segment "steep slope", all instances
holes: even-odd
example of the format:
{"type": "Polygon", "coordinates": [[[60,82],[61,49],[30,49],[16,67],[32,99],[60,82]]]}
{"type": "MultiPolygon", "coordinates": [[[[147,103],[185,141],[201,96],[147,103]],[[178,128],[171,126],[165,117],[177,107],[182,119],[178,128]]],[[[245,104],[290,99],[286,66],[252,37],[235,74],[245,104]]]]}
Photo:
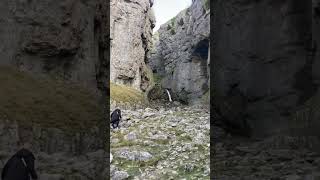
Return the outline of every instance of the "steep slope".
{"type": "Polygon", "coordinates": [[[209,1],[205,0],[195,0],[189,8],[182,11],[168,22],[162,25],[155,35],[154,39],[153,50],[149,55],[149,63],[154,73],[157,73],[161,76],[163,76],[162,83],[162,87],[168,89],[172,94],[172,98],[175,100],[182,101],[188,103],[192,103],[200,99],[209,89],[209,62],[210,62],[208,54],[209,54],[210,21],[210,12],[209,1]]]}

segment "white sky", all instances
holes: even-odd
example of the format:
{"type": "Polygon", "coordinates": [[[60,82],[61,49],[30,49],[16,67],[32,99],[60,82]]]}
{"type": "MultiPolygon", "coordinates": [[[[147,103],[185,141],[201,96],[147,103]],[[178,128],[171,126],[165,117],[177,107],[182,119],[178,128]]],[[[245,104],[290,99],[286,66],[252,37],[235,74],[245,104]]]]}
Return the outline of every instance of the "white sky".
{"type": "Polygon", "coordinates": [[[154,0],[154,4],[152,8],[153,8],[155,14],[156,20],[156,25],[154,29],[153,30],[154,32],[158,30],[162,24],[166,23],[169,20],[178,14],[179,12],[188,7],[191,5],[192,0],[154,0]]]}

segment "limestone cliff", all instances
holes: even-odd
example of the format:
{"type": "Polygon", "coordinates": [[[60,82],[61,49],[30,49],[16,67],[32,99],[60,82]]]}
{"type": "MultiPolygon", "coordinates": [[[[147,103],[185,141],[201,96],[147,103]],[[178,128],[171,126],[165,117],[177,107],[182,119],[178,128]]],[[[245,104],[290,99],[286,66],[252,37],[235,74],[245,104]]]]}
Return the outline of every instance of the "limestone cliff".
{"type": "Polygon", "coordinates": [[[0,140],[1,158],[0,169],[8,158],[24,143],[30,143],[39,163],[38,169],[40,173],[40,179],[103,179],[102,172],[106,166],[104,149],[105,133],[105,125],[101,114],[102,106],[98,101],[102,93],[105,97],[107,86],[107,71],[109,60],[107,56],[109,39],[108,30],[108,1],[96,0],[45,0],[41,1],[27,0],[5,0],[0,2],[0,66],[1,70],[0,81],[2,87],[0,93],[0,140]],[[85,128],[76,128],[75,124],[91,125],[85,128]]]}
{"type": "Polygon", "coordinates": [[[153,51],[149,55],[149,63],[154,73],[158,73],[159,75],[164,77],[162,81],[162,86],[170,91],[174,100],[182,101],[187,103],[191,103],[198,100],[208,91],[209,87],[209,56],[208,58],[209,50],[210,24],[210,12],[209,1],[203,0],[195,0],[190,7],[184,10],[165,24],[161,25],[160,29],[155,34],[153,51]]]}
{"type": "Polygon", "coordinates": [[[213,47],[214,87],[214,104],[213,108],[225,126],[230,129],[234,129],[243,134],[262,137],[279,134],[286,134],[318,136],[319,122],[319,90],[319,29],[319,1],[279,1],[267,0],[261,1],[215,0],[214,5],[214,37],[215,43],[213,47]]]}
{"type": "Polygon", "coordinates": [[[111,48],[110,79],[112,82],[129,86],[139,90],[145,91],[150,84],[150,73],[146,65],[147,59],[147,54],[151,47],[152,29],[155,25],[155,18],[149,0],[125,0],[127,1],[112,0],[110,9],[111,9],[110,29],[111,37],[111,48]]]}
{"type": "Polygon", "coordinates": [[[95,21],[100,12],[97,5],[97,0],[82,1],[78,0],[61,0],[57,1],[51,0],[46,0],[39,2],[31,0],[6,0],[0,2],[0,24],[1,28],[0,33],[0,41],[2,42],[0,46],[1,65],[14,65],[24,70],[36,73],[38,76],[42,74],[48,74],[61,79],[79,83],[86,87],[96,90],[96,75],[99,68],[98,43],[99,32],[96,25],[102,22],[95,21]]]}

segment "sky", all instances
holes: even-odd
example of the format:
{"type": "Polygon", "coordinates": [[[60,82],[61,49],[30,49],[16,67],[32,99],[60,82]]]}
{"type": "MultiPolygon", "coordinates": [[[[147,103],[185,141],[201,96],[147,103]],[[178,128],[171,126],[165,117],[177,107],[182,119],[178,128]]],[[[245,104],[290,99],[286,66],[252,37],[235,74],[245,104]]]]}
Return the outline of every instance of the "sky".
{"type": "Polygon", "coordinates": [[[162,24],[166,23],[169,20],[178,14],[179,12],[188,7],[191,5],[192,0],[154,0],[154,2],[153,9],[155,14],[156,20],[156,25],[154,29],[153,30],[154,32],[158,30],[162,24]]]}

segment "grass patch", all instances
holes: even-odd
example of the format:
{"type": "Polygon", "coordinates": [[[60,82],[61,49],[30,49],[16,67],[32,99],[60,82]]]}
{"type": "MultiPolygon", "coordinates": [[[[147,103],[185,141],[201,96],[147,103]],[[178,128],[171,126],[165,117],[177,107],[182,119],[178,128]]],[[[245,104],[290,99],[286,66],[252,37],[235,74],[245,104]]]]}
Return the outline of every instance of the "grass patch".
{"type": "Polygon", "coordinates": [[[143,93],[133,88],[127,86],[115,84],[116,83],[110,83],[110,96],[111,100],[118,102],[122,102],[137,103],[145,103],[145,101],[143,93]]]}
{"type": "Polygon", "coordinates": [[[210,104],[210,91],[207,91],[201,98],[202,103],[205,104],[210,104]]]}
{"type": "Polygon", "coordinates": [[[184,167],[179,167],[178,170],[178,176],[177,178],[196,179],[209,179],[209,177],[203,177],[202,172],[203,174],[204,168],[198,167],[196,165],[192,171],[188,172],[186,171],[184,167]]]}
{"type": "Polygon", "coordinates": [[[168,139],[157,139],[153,140],[154,142],[160,145],[164,145],[169,144],[170,140],[168,139]]]}
{"type": "Polygon", "coordinates": [[[176,32],[175,30],[176,26],[176,17],[173,17],[169,22],[167,26],[167,30],[170,31],[170,32],[173,36],[176,32]]]}
{"type": "Polygon", "coordinates": [[[186,136],[178,136],[178,141],[180,141],[184,142],[189,141],[189,142],[193,140],[192,139],[189,135],[184,135],[186,136]]]}
{"type": "Polygon", "coordinates": [[[115,161],[119,163],[118,164],[117,166],[124,170],[129,174],[129,178],[127,179],[132,179],[140,174],[140,170],[143,171],[144,171],[144,169],[148,167],[157,165],[157,164],[161,159],[161,157],[157,156],[159,157],[154,157],[148,161],[131,161],[121,158],[115,158],[115,161]]]}
{"type": "Polygon", "coordinates": [[[89,127],[95,126],[102,122],[102,108],[99,106],[98,99],[88,90],[79,86],[71,85],[61,81],[54,80],[50,78],[39,78],[32,75],[32,74],[20,71],[12,67],[0,66],[0,82],[1,86],[0,91],[0,116],[6,116],[9,120],[18,122],[19,124],[26,125],[38,124],[43,127],[59,128],[68,132],[77,131],[87,131],[89,127]]]}
{"type": "Polygon", "coordinates": [[[181,136],[180,135],[186,132],[183,131],[178,129],[172,128],[175,132],[176,137],[177,136],[181,136]]]}
{"type": "Polygon", "coordinates": [[[161,82],[163,78],[163,76],[162,76],[157,73],[153,73],[153,79],[155,84],[161,84],[161,82]]]}

